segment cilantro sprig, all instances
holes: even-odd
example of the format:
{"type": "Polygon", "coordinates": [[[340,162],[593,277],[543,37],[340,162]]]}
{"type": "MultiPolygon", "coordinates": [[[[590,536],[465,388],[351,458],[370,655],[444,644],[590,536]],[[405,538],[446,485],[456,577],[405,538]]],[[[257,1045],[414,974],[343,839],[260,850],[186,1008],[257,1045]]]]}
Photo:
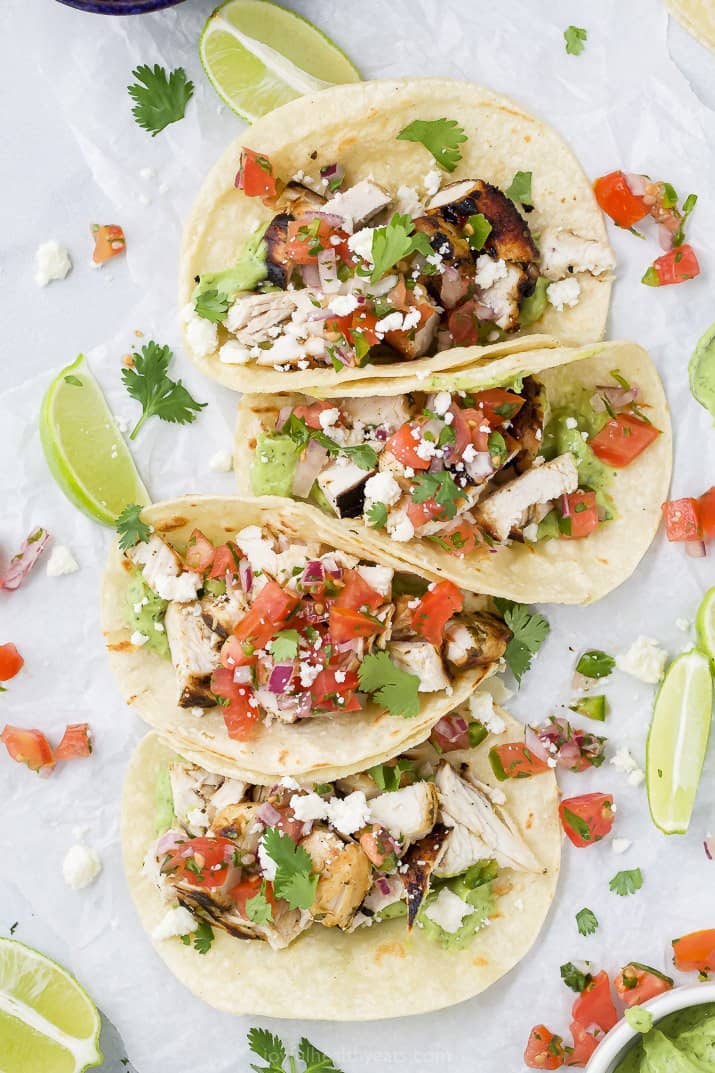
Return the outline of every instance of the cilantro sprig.
{"type": "Polygon", "coordinates": [[[257,924],[264,926],[273,922],[273,913],[271,905],[266,896],[266,884],[264,880],[255,896],[246,900],[245,904],[246,914],[249,920],[257,924]]]}
{"type": "MultiPolygon", "coordinates": [[[[288,1059],[290,1073],[299,1073],[295,1057],[287,1055],[287,1050],[282,1040],[276,1035],[263,1028],[252,1028],[248,1034],[249,1049],[266,1065],[251,1064],[251,1068],[257,1073],[287,1073],[285,1064],[288,1059]]],[[[342,1073],[331,1058],[317,1048],[303,1036],[298,1043],[298,1056],[304,1065],[303,1073],[342,1073]]]]}
{"type": "Polygon", "coordinates": [[[361,690],[371,694],[376,701],[384,706],[391,715],[412,718],[418,714],[420,709],[418,690],[420,681],[418,677],[403,670],[393,663],[385,651],[368,654],[363,660],[358,670],[359,683],[361,690]]]}
{"type": "Polygon", "coordinates": [[[131,72],[136,82],[126,87],[135,104],[132,110],[132,115],[139,126],[151,133],[154,137],[167,126],[183,118],[185,113],[186,106],[194,91],[194,84],[189,81],[183,68],[177,68],[168,75],[165,69],[156,63],[153,68],[148,65],[140,65],[131,72]]]}
{"type": "Polygon", "coordinates": [[[151,527],[143,521],[140,516],[143,507],[137,504],[128,504],[116,519],[115,526],[118,534],[120,550],[125,551],[140,543],[149,541],[151,533],[151,527]]]}
{"type": "Polygon", "coordinates": [[[175,381],[168,377],[167,370],[173,355],[169,345],[162,346],[152,340],[142,347],[140,353],[134,355],[134,367],[122,369],[122,380],[130,396],[142,405],[142,415],[130,435],[130,439],[135,439],[140,429],[152,415],[170,423],[187,424],[194,421],[198,412],[208,404],[196,402],[180,380],[175,381]]]}
{"type": "Polygon", "coordinates": [[[377,502],[372,504],[368,509],[366,514],[367,522],[370,527],[378,529],[385,528],[388,515],[388,510],[386,504],[377,502]]]}
{"type": "Polygon", "coordinates": [[[289,662],[295,659],[297,654],[300,640],[300,636],[296,629],[287,629],[279,632],[271,642],[269,646],[272,658],[276,663],[289,662]]]}
{"type": "Polygon", "coordinates": [[[367,773],[371,776],[380,790],[385,791],[394,791],[400,788],[403,774],[414,770],[414,761],[399,759],[392,763],[384,763],[369,768],[367,773]]]}
{"type": "Polygon", "coordinates": [[[457,504],[464,495],[463,491],[459,488],[448,470],[444,470],[433,473],[420,473],[415,476],[412,494],[413,503],[420,504],[434,498],[435,503],[441,507],[440,518],[449,519],[455,517],[457,510],[457,504]]]}
{"type": "Polygon", "coordinates": [[[463,128],[454,120],[443,118],[435,120],[415,120],[399,132],[397,139],[420,143],[430,152],[440,167],[452,173],[463,156],[458,146],[468,140],[463,128]]]}
{"type": "Polygon", "coordinates": [[[568,54],[573,55],[580,55],[584,49],[584,44],[588,38],[588,30],[570,24],[564,32],[565,49],[568,54]]]}
{"type": "Polygon", "coordinates": [[[295,844],[288,834],[283,834],[275,828],[268,828],[263,837],[263,844],[267,855],[273,860],[277,867],[273,885],[276,896],[287,901],[291,909],[308,909],[314,901],[318,877],[312,874],[313,862],[307,851],[302,847],[295,844]]]}
{"type": "Polygon", "coordinates": [[[579,933],[583,936],[587,936],[595,933],[599,926],[598,920],[594,913],[587,906],[576,913],[576,922],[579,933]]]}
{"type": "Polygon", "coordinates": [[[372,253],[373,267],[370,278],[372,283],[377,283],[395,264],[418,251],[427,257],[433,252],[427,235],[421,232],[415,232],[413,219],[408,214],[402,215],[395,213],[387,225],[375,229],[372,238],[372,253]]]}
{"type": "Polygon", "coordinates": [[[524,673],[530,668],[533,657],[538,651],[548,635],[550,628],[548,621],[541,614],[529,612],[528,606],[501,598],[495,598],[494,603],[513,635],[507,646],[504,657],[519,684],[524,673]]]}
{"type": "Polygon", "coordinates": [[[281,432],[288,435],[298,447],[305,447],[311,438],[327,449],[331,456],[342,454],[349,458],[361,469],[368,470],[377,467],[377,453],[369,444],[343,445],[334,440],[321,430],[309,428],[304,419],[298,417],[293,413],[283,426],[281,432]]]}
{"type": "Polygon", "coordinates": [[[593,975],[589,972],[583,972],[576,967],[573,963],[569,962],[560,966],[560,976],[564,983],[572,990],[580,994],[593,982],[593,975]]]}
{"type": "Polygon", "coordinates": [[[510,185],[505,191],[506,196],[515,203],[523,204],[528,206],[532,205],[532,172],[517,171],[514,176],[510,185]]]}
{"type": "Polygon", "coordinates": [[[195,299],[195,312],[200,316],[215,323],[220,323],[225,319],[230,303],[230,299],[216,288],[212,288],[207,290],[200,292],[195,299]]]}
{"type": "Polygon", "coordinates": [[[214,932],[210,924],[205,921],[200,921],[195,931],[181,937],[182,943],[187,946],[193,945],[194,949],[201,955],[206,955],[211,948],[215,937],[214,932]]]}
{"type": "Polygon", "coordinates": [[[642,887],[644,882],[642,873],[640,868],[635,869],[619,871],[609,882],[609,890],[622,897],[632,895],[642,887]]]}

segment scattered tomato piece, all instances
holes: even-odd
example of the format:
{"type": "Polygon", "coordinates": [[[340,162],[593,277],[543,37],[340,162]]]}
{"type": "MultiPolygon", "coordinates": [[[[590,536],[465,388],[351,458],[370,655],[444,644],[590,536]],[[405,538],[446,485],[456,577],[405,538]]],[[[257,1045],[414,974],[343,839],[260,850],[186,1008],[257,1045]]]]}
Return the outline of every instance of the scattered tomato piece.
{"type": "Polygon", "coordinates": [[[24,664],[24,660],[13,643],[8,642],[0,646],[0,682],[9,681],[17,675],[24,664]]]}
{"type": "Polygon", "coordinates": [[[192,532],[188,540],[184,559],[187,565],[191,570],[203,573],[207,571],[213,562],[215,550],[214,545],[197,527],[192,532]]]}
{"type": "Polygon", "coordinates": [[[706,929],[693,932],[672,941],[675,965],[681,972],[696,971],[702,973],[715,972],[715,929],[706,929]]]}
{"type": "Polygon", "coordinates": [[[695,252],[689,244],[684,244],[670,250],[657,259],[646,271],[641,282],[649,286],[655,287],[678,284],[696,277],[700,274],[701,269],[695,252]]]}
{"type": "Polygon", "coordinates": [[[703,536],[708,539],[715,537],[715,485],[698,498],[698,515],[703,536]]]}
{"type": "Polygon", "coordinates": [[[345,571],[344,578],[345,584],[335,600],[333,606],[340,609],[354,610],[365,609],[373,611],[385,603],[385,597],[376,591],[362,576],[357,570],[345,571]]]}
{"type": "Polygon", "coordinates": [[[432,644],[438,647],[442,644],[444,628],[449,619],[456,613],[462,610],[464,600],[463,595],[456,585],[449,581],[441,581],[428,590],[420,600],[412,615],[411,624],[416,633],[432,644]]]}
{"type": "Polygon", "coordinates": [[[92,752],[92,744],[90,728],[87,723],[67,725],[62,738],[54,753],[56,760],[64,760],[89,757],[92,752]]]}
{"type": "Polygon", "coordinates": [[[53,768],[55,761],[51,747],[43,732],[36,730],[6,725],[0,735],[0,739],[6,747],[11,758],[18,763],[25,763],[32,771],[41,771],[46,768],[53,768]]]}
{"type": "Polygon", "coordinates": [[[92,257],[93,262],[98,265],[104,264],[112,258],[124,252],[126,248],[126,242],[122,226],[112,224],[108,225],[91,224],[91,232],[94,238],[95,246],[92,257]]]}
{"type": "MultiPolygon", "coordinates": [[[[233,669],[222,667],[213,671],[211,678],[211,691],[224,702],[220,710],[230,738],[238,740],[249,740],[253,735],[258,725],[259,717],[258,705],[251,705],[250,701],[253,697],[253,691],[250,685],[235,683],[233,669]]],[[[241,643],[230,637],[226,643],[233,641],[237,646],[241,643]]]]}
{"type": "Polygon", "coordinates": [[[241,190],[249,197],[274,198],[277,192],[276,182],[271,161],[265,155],[259,154],[257,151],[243,147],[241,151],[239,170],[235,178],[235,187],[241,190]]]}
{"type": "Polygon", "coordinates": [[[568,515],[563,515],[559,523],[560,535],[562,539],[581,539],[591,534],[598,526],[599,522],[596,492],[577,491],[566,496],[568,504],[568,515]]]}
{"type": "Polygon", "coordinates": [[[548,764],[534,753],[522,742],[512,742],[493,747],[489,750],[489,761],[496,778],[500,781],[515,779],[527,778],[550,770],[548,764]]]}
{"type": "Polygon", "coordinates": [[[265,898],[274,911],[276,907],[276,901],[273,891],[272,884],[258,875],[252,875],[238,884],[229,891],[229,896],[235,903],[240,916],[246,917],[246,902],[257,895],[265,881],[265,898]]]}
{"type": "Polygon", "coordinates": [[[554,1034],[545,1025],[541,1024],[532,1028],[524,1054],[524,1062],[528,1068],[540,1070],[552,1070],[557,1069],[564,1065],[564,1050],[562,1038],[554,1034]]]}
{"type": "Polygon", "coordinates": [[[574,1020],[570,1027],[573,1039],[573,1046],[566,1060],[566,1065],[572,1067],[576,1066],[581,1067],[585,1066],[598,1045],[603,1034],[598,1029],[594,1031],[599,1035],[599,1039],[590,1026],[586,1027],[574,1020]]]}
{"type": "Polygon", "coordinates": [[[561,800],[559,811],[563,828],[570,841],[577,847],[586,847],[603,839],[612,829],[615,817],[613,809],[613,798],[611,794],[591,793],[561,800]]]}
{"type": "Polygon", "coordinates": [[[647,1001],[673,988],[674,984],[672,979],[659,971],[643,964],[631,962],[622,968],[614,980],[614,988],[626,1007],[631,1007],[647,1001]]]}
{"type": "Polygon", "coordinates": [[[651,424],[628,413],[622,413],[609,420],[599,432],[589,441],[589,445],[599,459],[606,464],[618,468],[624,468],[633,461],[662,433],[651,424]]]}
{"type": "Polygon", "coordinates": [[[572,1010],[573,1021],[585,1027],[596,1025],[605,1033],[609,1031],[618,1021],[618,1017],[611,993],[609,977],[604,970],[594,976],[592,980],[574,1002],[572,1010]]]}
{"type": "Polygon", "coordinates": [[[697,499],[689,497],[676,500],[665,502],[662,507],[667,539],[672,542],[691,541],[698,541],[702,539],[697,499]]]}
{"type": "Polygon", "coordinates": [[[598,178],[594,183],[594,192],[600,208],[619,226],[625,228],[630,228],[649,214],[649,208],[642,197],[636,195],[631,191],[624,172],[619,170],[598,178]]]}
{"type": "Polygon", "coordinates": [[[385,624],[375,620],[373,616],[362,612],[333,606],[330,611],[329,623],[331,640],[337,644],[345,643],[357,638],[365,638],[374,636],[385,629],[385,624]]]}

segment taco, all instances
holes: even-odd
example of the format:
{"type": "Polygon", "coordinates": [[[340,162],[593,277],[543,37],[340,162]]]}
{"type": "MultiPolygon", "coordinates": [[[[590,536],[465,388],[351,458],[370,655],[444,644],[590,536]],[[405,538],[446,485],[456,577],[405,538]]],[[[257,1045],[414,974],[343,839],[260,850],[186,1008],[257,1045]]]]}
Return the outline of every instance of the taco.
{"type": "Polygon", "coordinates": [[[653,540],[670,480],[672,453],[670,421],[662,383],[647,353],[632,343],[603,343],[579,350],[543,349],[426,377],[367,381],[353,388],[355,395],[318,400],[295,393],[243,396],[239,404],[235,443],[235,468],[241,492],[291,495],[323,510],[376,555],[393,554],[431,578],[446,578],[463,588],[526,602],[586,603],[601,597],[629,577],[653,540]]]}
{"type": "Polygon", "coordinates": [[[667,0],[667,6],[676,19],[699,41],[711,49],[715,50],[715,11],[710,0],[667,0]]]}
{"type": "Polygon", "coordinates": [[[362,1020],[417,1014],[450,1005],[478,994],[501,977],[528,952],[543,923],[557,884],[561,842],[555,774],[523,746],[524,728],[500,710],[490,714],[491,734],[466,707],[441,721],[441,734],[392,760],[338,780],[316,784],[285,777],[276,784],[255,784],[222,776],[176,752],[155,733],[144,739],[130,763],[124,794],[122,832],[125,869],[137,911],[158,952],[178,978],[207,1003],[232,1013],[306,1019],[362,1020]],[[528,770],[540,773],[497,783],[489,761],[493,749],[499,755],[529,757],[528,770]]]}
{"type": "Polygon", "coordinates": [[[589,182],[571,152],[551,128],[513,103],[476,86],[453,81],[427,79],[339,86],[288,104],[260,120],[225,152],[204,183],[186,227],[180,274],[180,299],[185,342],[191,357],[207,375],[238,391],[319,390],[364,380],[458,366],[474,360],[474,345],[485,362],[510,351],[562,343],[579,344],[600,338],[605,330],[614,260],[589,182]]]}
{"type": "Polygon", "coordinates": [[[103,584],[103,626],[111,663],[123,694],[149,724],[169,735],[180,749],[206,752],[217,771],[259,780],[286,775],[324,779],[377,762],[424,738],[448,708],[467,698],[478,683],[496,667],[512,634],[500,617],[487,608],[487,600],[466,595],[449,581],[434,585],[390,557],[365,553],[357,538],[290,499],[184,498],[145,509],[143,539],[112,551],[103,584]]]}

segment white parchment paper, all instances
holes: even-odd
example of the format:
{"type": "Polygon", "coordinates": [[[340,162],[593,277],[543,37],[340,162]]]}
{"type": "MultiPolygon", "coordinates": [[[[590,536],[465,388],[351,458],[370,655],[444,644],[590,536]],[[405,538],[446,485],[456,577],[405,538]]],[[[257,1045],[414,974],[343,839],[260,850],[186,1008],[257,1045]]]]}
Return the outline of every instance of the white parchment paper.
{"type": "MultiPolygon", "coordinates": [[[[17,922],[15,935],[72,968],[119,1029],[138,1073],[195,1070],[243,1073],[249,1061],[244,1039],[250,1022],[216,1013],[189,995],[164,969],[139,926],[123,882],[118,837],[119,802],[125,762],[144,729],[120,702],[105,659],[98,622],[98,582],[110,534],[74,510],[55,487],[45,467],[36,425],[43,388],[59,368],[84,350],[116,413],[131,420],[139,414],[119,383],[120,358],[141,333],[178,347],[174,371],[209,408],[186,430],[151,421],[134,445],[138,465],[154,499],[192,491],[232,491],[232,476],[211,471],[210,456],[230,447],[234,397],[198,376],[180,351],[176,328],[175,283],[181,224],[202,177],[241,124],[217,99],[202,73],[195,46],[212,2],[192,0],[156,15],[119,19],[86,15],[48,0],[8,0],[3,8],[2,168],[2,378],[0,382],[0,546],[10,554],[31,527],[42,523],[74,551],[82,569],[70,577],[48,578],[42,564],[24,589],[0,596],[0,642],[15,641],[27,665],[0,700],[0,721],[40,727],[56,740],[67,722],[90,721],[96,734],[96,753],[41,780],[0,756],[0,935],[17,922]],[[197,86],[185,119],[153,139],[132,121],[126,87],[136,63],[183,65],[197,86]],[[80,836],[100,852],[105,869],[92,889],[71,893],[61,879],[61,858],[80,836]],[[40,291],[32,280],[34,248],[49,237],[68,245],[75,265],[68,279],[40,291]],[[99,271],[89,269],[91,221],[124,225],[129,252],[99,271]]],[[[714,319],[715,57],[669,24],[659,0],[501,0],[360,0],[293,0],[292,5],[346,48],[366,77],[442,75],[482,82],[549,120],[572,144],[592,178],[616,167],[648,173],[701,196],[689,230],[704,272],[697,281],[660,291],[641,287],[640,276],[659,251],[655,243],[612,231],[619,262],[609,335],[636,339],[649,348],[666,381],[676,429],[675,495],[697,494],[715,482],[715,434],[710,417],[690,398],[686,364],[697,338],[714,319]],[[588,43],[580,58],[565,54],[562,33],[570,23],[588,28],[588,43]]],[[[669,937],[715,923],[715,864],[706,860],[701,841],[715,826],[715,761],[709,758],[689,836],[667,839],[650,826],[645,794],[612,768],[562,779],[565,792],[612,791],[619,805],[615,833],[634,842],[625,856],[614,855],[608,841],[580,852],[565,846],[563,881],[547,927],[530,957],[485,996],[434,1016],[362,1026],[299,1023],[271,1026],[292,1041],[305,1033],[348,1072],[472,1070],[476,1073],[517,1073],[529,1028],[541,1019],[558,1031],[568,1028],[569,994],[559,981],[559,964],[584,957],[613,971],[631,958],[664,968],[669,937]],[[620,869],[643,868],[645,887],[629,900],[608,893],[608,879],[620,869]],[[580,938],[573,915],[587,904],[602,922],[597,936],[580,938]]],[[[657,638],[673,655],[690,641],[675,620],[691,619],[703,591],[715,582],[714,557],[694,561],[660,537],[631,581],[598,605],[587,609],[547,609],[553,632],[511,709],[524,720],[540,721],[568,698],[575,654],[588,646],[622,651],[641,632],[657,638]]],[[[618,673],[608,682],[610,752],[627,745],[641,764],[654,689],[618,673]]]]}

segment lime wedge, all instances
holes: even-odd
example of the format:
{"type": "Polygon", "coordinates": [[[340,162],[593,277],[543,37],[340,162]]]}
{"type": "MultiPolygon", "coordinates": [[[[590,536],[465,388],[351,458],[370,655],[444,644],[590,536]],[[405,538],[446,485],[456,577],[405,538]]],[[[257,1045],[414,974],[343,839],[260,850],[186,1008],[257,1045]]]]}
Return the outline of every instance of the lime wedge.
{"type": "Polygon", "coordinates": [[[40,413],[40,437],[49,467],[61,490],[74,505],[100,523],[112,525],[125,506],[134,503],[144,506],[150,504],[150,499],[136,469],[131,455],[109,409],[99,386],[80,355],[75,362],[63,369],[51,383],[44,397],[40,413]]]}
{"type": "Polygon", "coordinates": [[[101,1063],[103,1057],[98,1045],[101,1022],[99,1014],[88,994],[68,972],[40,953],[12,939],[0,938],[0,1067],[8,1073],[76,1073],[101,1063]]]}
{"type": "Polygon", "coordinates": [[[713,688],[709,659],[701,652],[694,649],[676,658],[668,668],[657,695],[646,745],[646,782],[651,816],[656,826],[666,834],[684,834],[688,828],[707,749],[712,716],[713,688]]]}
{"type": "Polygon", "coordinates": [[[705,595],[699,607],[696,617],[696,628],[699,648],[707,655],[715,665],[715,587],[712,587],[705,595]]]}
{"type": "Polygon", "coordinates": [[[207,75],[218,94],[232,110],[250,122],[295,98],[336,84],[359,82],[361,76],[349,59],[331,40],[306,19],[267,0],[228,0],[209,17],[202,32],[199,45],[199,55],[207,75]]]}

